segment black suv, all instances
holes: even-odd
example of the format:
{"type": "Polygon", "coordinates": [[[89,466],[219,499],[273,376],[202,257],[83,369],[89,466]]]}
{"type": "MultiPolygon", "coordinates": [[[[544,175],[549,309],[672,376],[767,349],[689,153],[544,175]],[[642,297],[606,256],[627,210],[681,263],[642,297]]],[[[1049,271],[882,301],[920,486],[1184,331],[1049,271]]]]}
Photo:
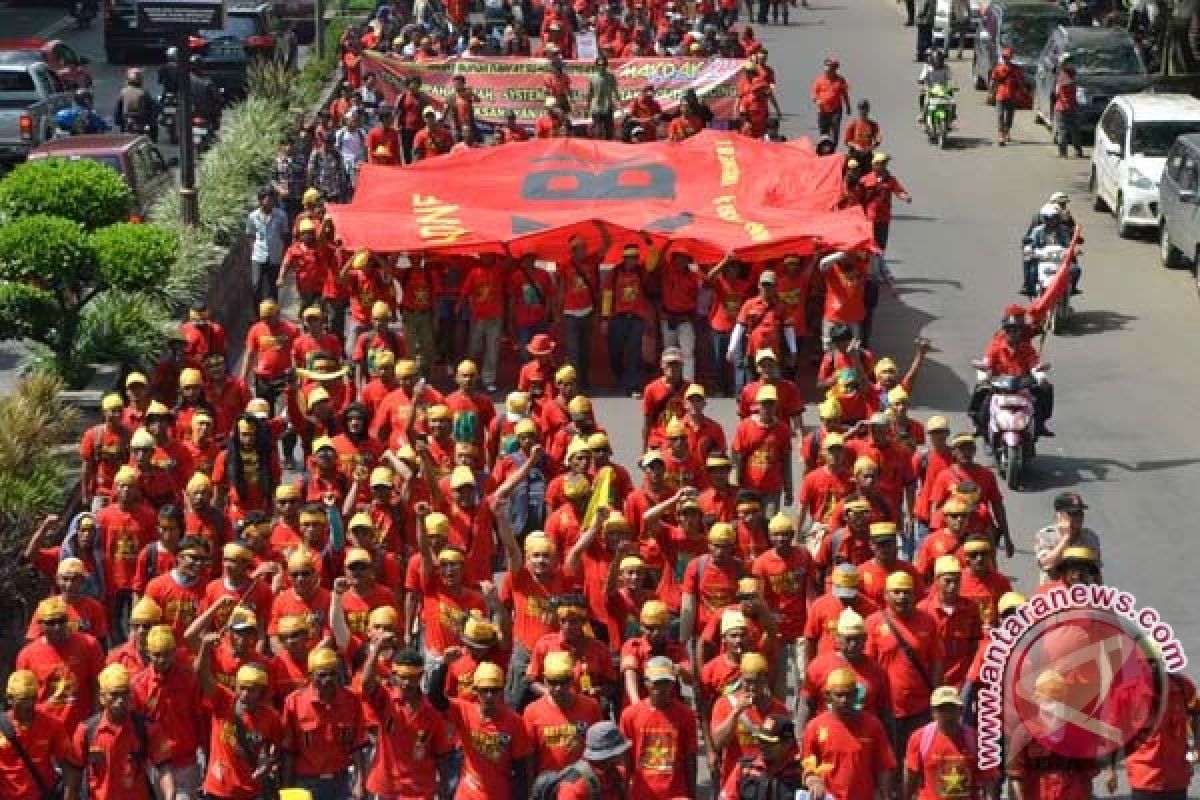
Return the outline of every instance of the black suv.
{"type": "Polygon", "coordinates": [[[111,64],[119,64],[131,61],[133,52],[155,50],[160,54],[173,43],[167,34],[148,32],[137,25],[137,0],[104,0],[103,10],[104,34],[104,44],[107,62],[111,64]]]}
{"type": "Polygon", "coordinates": [[[297,45],[294,37],[275,15],[271,3],[261,2],[247,5],[231,5],[227,8],[225,26],[220,30],[200,31],[188,40],[194,64],[223,91],[227,101],[239,99],[245,94],[249,65],[259,59],[272,60],[290,67],[295,63],[297,45]]]}
{"type": "Polygon", "coordinates": [[[1038,60],[1033,105],[1035,119],[1049,126],[1053,124],[1054,90],[1063,55],[1069,55],[1076,72],[1079,127],[1089,139],[1101,114],[1114,96],[1139,92],[1150,87],[1151,79],[1132,36],[1124,29],[1058,26],[1051,34],[1038,60]]]}

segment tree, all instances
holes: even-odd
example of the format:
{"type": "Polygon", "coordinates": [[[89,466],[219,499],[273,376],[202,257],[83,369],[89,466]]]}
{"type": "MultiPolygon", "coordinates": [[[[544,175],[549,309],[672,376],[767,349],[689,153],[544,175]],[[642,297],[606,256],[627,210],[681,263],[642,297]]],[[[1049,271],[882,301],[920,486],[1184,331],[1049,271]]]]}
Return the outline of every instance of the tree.
{"type": "Polygon", "coordinates": [[[0,184],[0,216],[7,222],[21,217],[42,214],[60,217],[77,222],[90,232],[118,222],[127,221],[132,207],[132,193],[120,175],[110,167],[88,159],[70,160],[58,158],[49,158],[27,162],[14,169],[0,184]]]}
{"type": "Polygon", "coordinates": [[[163,323],[162,306],[146,291],[156,291],[164,285],[178,250],[178,241],[170,231],[157,227],[119,223],[87,235],[79,223],[58,217],[39,214],[17,218],[0,229],[0,338],[29,338],[44,345],[51,352],[50,367],[74,387],[85,383],[90,373],[89,361],[97,351],[112,351],[113,343],[97,342],[96,331],[114,331],[109,339],[138,328],[137,320],[130,320],[129,311],[141,308],[145,322],[156,327],[163,323]],[[124,323],[116,326],[108,318],[96,319],[97,309],[121,309],[113,318],[124,323]],[[134,302],[96,303],[111,294],[134,295],[134,302]],[[84,345],[80,346],[81,322],[88,321],[84,345]]]}

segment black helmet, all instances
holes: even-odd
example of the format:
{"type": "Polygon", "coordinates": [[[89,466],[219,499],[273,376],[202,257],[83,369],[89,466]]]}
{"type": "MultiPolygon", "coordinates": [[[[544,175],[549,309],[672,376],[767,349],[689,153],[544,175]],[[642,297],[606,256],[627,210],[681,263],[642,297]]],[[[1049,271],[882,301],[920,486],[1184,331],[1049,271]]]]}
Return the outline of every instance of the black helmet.
{"type": "Polygon", "coordinates": [[[1002,329],[1006,330],[1023,328],[1025,325],[1025,320],[1023,316],[1012,315],[1008,315],[1003,318],[1001,325],[1002,329]]]}
{"type": "Polygon", "coordinates": [[[93,94],[91,90],[87,88],[78,88],[74,94],[74,100],[81,105],[90,107],[93,99],[93,94]]]}

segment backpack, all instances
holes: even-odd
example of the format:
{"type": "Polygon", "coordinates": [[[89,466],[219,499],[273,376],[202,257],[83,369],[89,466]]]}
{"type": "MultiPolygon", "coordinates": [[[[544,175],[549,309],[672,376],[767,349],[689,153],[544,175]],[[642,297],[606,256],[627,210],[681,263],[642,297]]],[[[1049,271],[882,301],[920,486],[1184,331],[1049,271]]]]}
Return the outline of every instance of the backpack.
{"type": "Polygon", "coordinates": [[[560,771],[548,771],[540,773],[535,779],[530,792],[530,800],[556,800],[560,783],[565,780],[581,777],[587,781],[589,786],[589,798],[597,798],[600,794],[600,788],[599,781],[594,771],[586,761],[581,760],[560,771]]]}
{"type": "MultiPolygon", "coordinates": [[[[517,484],[513,491],[508,513],[513,530],[519,534],[542,529],[546,515],[546,506],[545,501],[547,486],[546,472],[542,466],[538,465],[532,468],[524,481],[517,484]]],[[[518,468],[524,465],[527,456],[518,451],[511,456],[518,468]]]]}
{"type": "Polygon", "coordinates": [[[737,787],[736,800],[775,800],[779,798],[808,798],[808,792],[801,786],[793,785],[794,781],[783,776],[771,777],[756,759],[747,757],[738,761],[741,769],[737,787]]]}
{"type": "Polygon", "coordinates": [[[479,419],[477,411],[465,411],[455,414],[453,421],[453,438],[456,442],[465,443],[473,443],[477,441],[479,426],[479,419]]]}

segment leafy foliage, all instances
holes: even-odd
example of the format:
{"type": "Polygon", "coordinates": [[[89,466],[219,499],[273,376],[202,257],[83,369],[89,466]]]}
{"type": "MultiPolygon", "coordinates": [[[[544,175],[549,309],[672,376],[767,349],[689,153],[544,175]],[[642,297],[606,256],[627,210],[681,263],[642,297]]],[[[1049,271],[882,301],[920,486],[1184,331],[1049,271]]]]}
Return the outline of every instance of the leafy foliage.
{"type": "Polygon", "coordinates": [[[128,219],[132,201],[132,193],[119,174],[110,167],[88,159],[73,160],[49,158],[28,162],[17,167],[0,184],[0,215],[7,221],[26,216],[42,214],[74,220],[90,231],[128,219]]]}
{"type": "Polygon", "coordinates": [[[72,360],[79,363],[112,362],[147,369],[153,364],[161,352],[168,332],[172,324],[171,316],[155,298],[144,293],[110,290],[96,297],[85,309],[75,340],[72,360]]]}
{"type": "Polygon", "coordinates": [[[40,595],[40,580],[23,562],[20,556],[39,517],[63,507],[69,486],[67,464],[56,454],[56,448],[72,440],[78,421],[78,415],[59,398],[62,383],[55,378],[38,377],[23,378],[12,395],[0,397],[0,596],[5,598],[7,613],[18,618],[16,607],[20,604],[31,607],[40,595]]]}
{"type": "Polygon", "coordinates": [[[100,280],[104,285],[132,292],[152,290],[163,285],[179,253],[179,240],[175,232],[161,226],[148,224],[117,223],[94,232],[90,237],[100,280]]]}
{"type": "Polygon", "coordinates": [[[44,339],[52,328],[58,312],[53,294],[43,289],[19,282],[0,280],[0,339],[19,339],[23,338],[44,339]]]}
{"type": "Polygon", "coordinates": [[[38,214],[19,218],[0,227],[0,278],[38,286],[57,295],[70,294],[79,295],[94,277],[94,260],[90,245],[82,227],[77,223],[65,218],[38,214]]]}

